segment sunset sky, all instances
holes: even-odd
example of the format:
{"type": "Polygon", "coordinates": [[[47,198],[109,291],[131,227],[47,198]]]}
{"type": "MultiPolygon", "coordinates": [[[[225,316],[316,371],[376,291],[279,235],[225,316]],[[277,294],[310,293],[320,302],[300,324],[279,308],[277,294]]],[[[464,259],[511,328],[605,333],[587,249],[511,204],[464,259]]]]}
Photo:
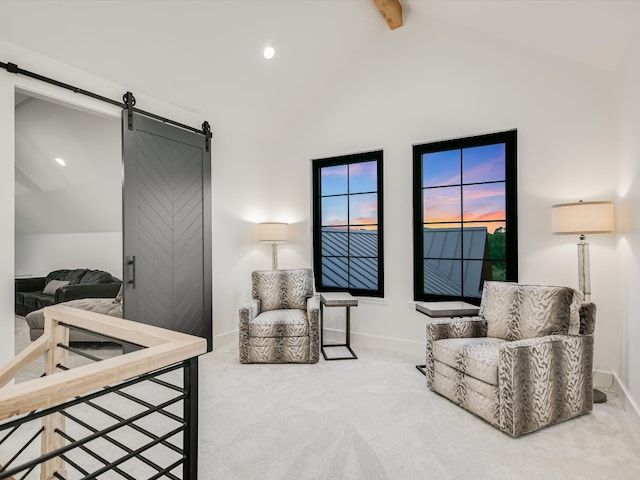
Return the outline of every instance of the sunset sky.
{"type": "MultiPolygon", "coordinates": [[[[505,227],[505,148],[504,143],[486,146],[432,153],[422,155],[423,175],[422,181],[424,214],[423,219],[425,223],[446,222],[441,225],[427,225],[431,228],[459,226],[486,226],[490,234],[498,227],[505,227]]],[[[378,222],[377,201],[377,188],[377,163],[373,161],[321,168],[321,192],[322,226],[362,225],[365,229],[375,229],[378,222]]]]}
{"type": "Polygon", "coordinates": [[[365,192],[377,192],[377,162],[373,161],[330,167],[321,168],[322,226],[367,225],[367,230],[378,223],[377,204],[377,193],[363,193],[365,192]]]}
{"type": "MultiPolygon", "coordinates": [[[[464,226],[486,226],[491,234],[496,228],[505,226],[505,153],[504,144],[485,146],[427,154],[422,155],[423,173],[422,183],[423,189],[424,222],[448,222],[443,227],[460,226],[460,222],[480,222],[464,226]],[[440,188],[423,188],[425,187],[442,187],[440,188]],[[496,182],[475,184],[482,182],[496,182]]],[[[437,225],[429,225],[430,228],[437,228],[437,225]]]]}

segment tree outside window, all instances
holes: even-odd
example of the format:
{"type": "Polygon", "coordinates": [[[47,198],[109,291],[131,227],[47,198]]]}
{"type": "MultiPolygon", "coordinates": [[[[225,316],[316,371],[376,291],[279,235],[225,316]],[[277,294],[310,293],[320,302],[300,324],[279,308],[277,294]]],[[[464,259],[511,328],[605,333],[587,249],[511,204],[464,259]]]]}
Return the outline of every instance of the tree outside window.
{"type": "Polygon", "coordinates": [[[414,296],[416,300],[448,300],[455,299],[479,303],[484,281],[517,281],[516,130],[491,134],[437,142],[414,146],[414,296]]]}

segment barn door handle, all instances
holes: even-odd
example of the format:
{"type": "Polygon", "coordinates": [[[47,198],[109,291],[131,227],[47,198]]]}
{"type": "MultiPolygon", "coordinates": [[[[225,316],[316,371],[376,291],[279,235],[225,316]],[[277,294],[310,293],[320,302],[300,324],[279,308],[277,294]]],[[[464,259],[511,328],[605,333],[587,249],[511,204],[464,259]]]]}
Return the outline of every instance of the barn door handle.
{"type": "Polygon", "coordinates": [[[132,285],[132,288],[135,289],[135,272],[136,274],[135,267],[135,260],[136,258],[137,257],[133,256],[127,261],[127,265],[131,267],[131,269],[129,277],[128,284],[132,285]]]}

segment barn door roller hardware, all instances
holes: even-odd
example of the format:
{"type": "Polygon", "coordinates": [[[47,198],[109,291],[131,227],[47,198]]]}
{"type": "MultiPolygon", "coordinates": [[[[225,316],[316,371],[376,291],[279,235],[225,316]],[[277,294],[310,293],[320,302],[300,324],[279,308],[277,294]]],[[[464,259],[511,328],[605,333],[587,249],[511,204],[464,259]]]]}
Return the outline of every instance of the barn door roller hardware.
{"type": "Polygon", "coordinates": [[[128,127],[129,130],[133,130],[133,117],[134,107],[136,103],[136,99],[131,92],[127,92],[123,97],[123,101],[126,108],[127,109],[128,127]]]}
{"type": "MultiPolygon", "coordinates": [[[[60,87],[89,97],[128,110],[128,127],[132,130],[133,120],[133,112],[176,126],[195,133],[207,135],[203,129],[198,129],[146,111],[135,108],[135,98],[131,92],[127,92],[123,97],[123,102],[107,98],[103,96],[59,81],[21,68],[17,64],[9,62],[0,62],[0,67],[8,71],[9,73],[18,74],[60,87]]],[[[211,131],[209,127],[209,139],[211,139],[211,131]]]]}

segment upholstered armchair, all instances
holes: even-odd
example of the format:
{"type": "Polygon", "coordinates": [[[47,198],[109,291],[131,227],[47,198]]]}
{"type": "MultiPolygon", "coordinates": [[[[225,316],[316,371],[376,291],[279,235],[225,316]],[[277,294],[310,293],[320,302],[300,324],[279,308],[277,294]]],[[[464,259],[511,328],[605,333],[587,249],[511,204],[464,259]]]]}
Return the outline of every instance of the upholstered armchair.
{"type": "Polygon", "coordinates": [[[319,358],[319,300],[313,296],[313,276],[311,268],[286,270],[254,271],[251,276],[252,282],[252,301],[242,307],[239,312],[239,355],[241,363],[317,363],[319,358]]]}
{"type": "Polygon", "coordinates": [[[451,319],[429,323],[426,330],[427,384],[429,388],[485,420],[502,431],[514,437],[590,412],[593,404],[592,375],[593,349],[593,335],[596,309],[594,303],[583,303],[583,293],[564,287],[528,285],[500,282],[485,282],[479,313],[477,317],[451,319]]]}

